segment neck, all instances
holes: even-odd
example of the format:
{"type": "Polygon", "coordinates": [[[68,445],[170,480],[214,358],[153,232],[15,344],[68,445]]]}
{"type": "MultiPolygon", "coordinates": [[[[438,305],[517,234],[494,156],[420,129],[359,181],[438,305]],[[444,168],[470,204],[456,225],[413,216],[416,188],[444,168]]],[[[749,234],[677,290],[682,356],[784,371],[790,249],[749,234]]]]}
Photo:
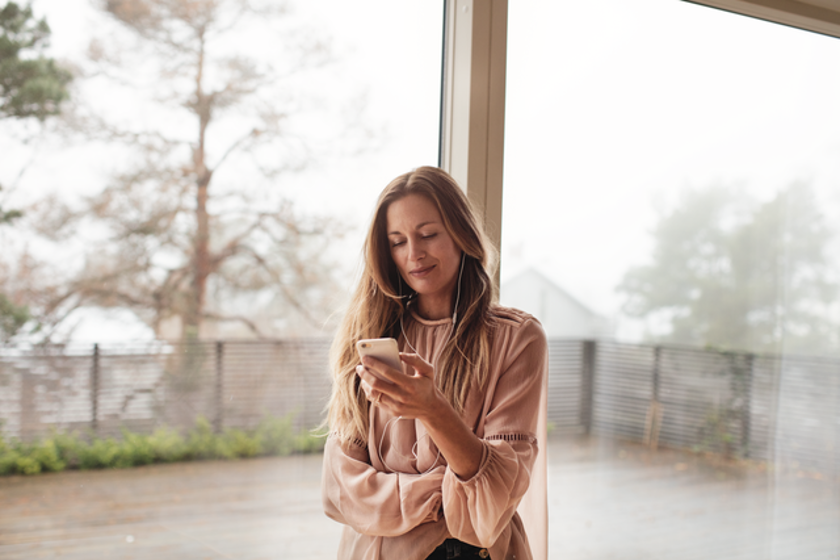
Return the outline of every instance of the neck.
{"type": "Polygon", "coordinates": [[[451,294],[446,297],[436,297],[429,295],[425,296],[421,295],[417,298],[416,310],[419,315],[425,319],[432,320],[438,320],[452,317],[453,308],[453,300],[451,294]]]}

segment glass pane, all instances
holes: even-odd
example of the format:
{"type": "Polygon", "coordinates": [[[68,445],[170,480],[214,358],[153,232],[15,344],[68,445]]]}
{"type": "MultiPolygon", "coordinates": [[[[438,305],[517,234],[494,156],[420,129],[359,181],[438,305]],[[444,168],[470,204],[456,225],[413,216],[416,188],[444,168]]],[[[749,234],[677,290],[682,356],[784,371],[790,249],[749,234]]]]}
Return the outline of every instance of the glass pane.
{"type": "MultiPolygon", "coordinates": [[[[249,81],[230,96],[237,99],[212,111],[203,148],[212,176],[208,208],[218,224],[242,206],[276,209],[284,198],[304,227],[325,218],[332,235],[319,259],[329,262],[337,276],[353,273],[369,215],[379,191],[395,176],[419,165],[435,165],[438,159],[443,2],[401,2],[398,8],[384,1],[370,0],[361,5],[342,2],[222,2],[217,24],[230,20],[231,31],[218,24],[208,33],[204,86],[208,93],[236,72],[249,81]],[[237,6],[254,5],[266,10],[262,20],[237,16],[237,6]],[[266,141],[266,121],[276,128],[277,140],[266,141]]],[[[0,207],[24,208],[52,193],[77,210],[83,196],[94,196],[126,177],[144,159],[159,166],[167,149],[173,173],[182,164],[191,173],[191,149],[198,144],[199,119],[190,108],[193,60],[186,56],[170,61],[125,26],[83,1],[40,0],[33,5],[37,17],[45,17],[52,29],[51,46],[45,53],[69,65],[79,73],[71,91],[83,133],[50,119],[42,129],[34,120],[19,122],[4,118],[0,146],[9,156],[0,170],[0,207]],[[149,154],[126,141],[126,132],[151,131],[144,140],[160,135],[173,145],[149,154]],[[68,136],[52,133],[60,127],[68,136]]],[[[155,337],[146,317],[135,318],[115,306],[106,313],[89,306],[73,313],[64,325],[76,325],[72,340],[119,340],[155,337]]],[[[217,314],[236,315],[235,307],[259,313],[262,302],[254,310],[223,286],[210,282],[207,298],[217,314]],[[225,308],[224,299],[238,302],[225,308]]],[[[62,270],[78,269],[87,245],[68,235],[63,238],[62,253],[77,260],[62,264],[62,270]]],[[[0,234],[20,249],[57,256],[53,246],[45,247],[8,229],[0,234]]],[[[204,327],[208,337],[251,336],[248,326],[229,324],[204,327]]],[[[293,334],[296,325],[267,319],[259,326],[267,335],[293,334]]],[[[96,243],[111,225],[99,222],[84,230],[96,243]]],[[[211,243],[225,244],[229,239],[217,226],[211,243]]],[[[291,311],[277,308],[274,315],[294,315],[299,325],[308,322],[291,311]]],[[[327,304],[309,324],[325,320],[327,304]]],[[[235,232],[234,217],[223,224],[235,232]]],[[[184,204],[194,204],[191,193],[184,204]]],[[[185,30],[173,24],[176,34],[185,30]]],[[[253,299],[271,297],[258,293],[253,299]]]]}
{"type": "MultiPolygon", "coordinates": [[[[427,0],[342,2],[208,1],[88,2],[84,0],[33,0],[33,10],[52,28],[51,47],[43,53],[81,69],[71,92],[81,114],[130,131],[151,130],[143,140],[173,139],[156,152],[123,145],[128,134],[81,134],[60,121],[33,122],[0,118],[0,210],[24,209],[23,221],[0,225],[0,293],[46,321],[72,310],[48,345],[36,346],[50,329],[25,334],[17,346],[5,343],[9,307],[0,299],[0,498],[5,512],[0,524],[0,558],[17,559],[60,555],[76,558],[336,558],[342,526],[325,517],[321,503],[320,474],[324,438],[309,432],[321,423],[329,391],[328,349],[334,325],[354,281],[366,228],[379,192],[397,175],[438,160],[444,2],[427,0]],[[205,312],[242,316],[246,322],[203,324],[196,341],[177,325],[160,326],[179,298],[144,308],[133,295],[141,282],[158,283],[146,301],[161,302],[169,273],[197,259],[196,179],[202,156],[213,170],[208,205],[211,252],[222,258],[227,247],[243,255],[260,251],[260,258],[228,268],[224,279],[208,281],[205,312]],[[163,55],[169,44],[146,45],[144,36],[181,40],[187,31],[179,21],[216,5],[224,6],[211,26],[222,38],[205,52],[207,93],[234,72],[244,79],[220,90],[203,146],[198,139],[200,101],[194,91],[198,56],[189,64],[163,55]],[[133,198],[117,192],[124,214],[110,213],[107,220],[84,219],[51,239],[34,231],[40,211],[60,198],[77,210],[109,187],[131,183],[138,189],[133,198]],[[46,315],[44,300],[74,288],[73,279],[84,271],[96,275],[103,254],[144,270],[120,276],[125,282],[98,285],[112,296],[46,315]],[[161,194],[176,184],[184,211],[147,244],[119,245],[113,231],[125,226],[125,238],[150,240],[126,229],[167,202],[161,194]],[[263,263],[301,249],[288,267],[275,267],[267,283],[257,277],[263,263]],[[140,38],[96,7],[134,16],[140,38]],[[124,65],[109,74],[104,65],[134,40],[144,45],[120,52],[124,65]],[[251,4],[267,8],[265,15],[237,17],[237,9],[251,4]],[[269,228],[288,212],[301,228],[269,228]],[[281,139],[264,145],[261,116],[281,139]],[[282,298],[319,304],[275,306],[282,298]],[[248,88],[265,86],[264,94],[247,99],[248,88]],[[320,286],[319,300],[305,300],[312,286],[320,286]],[[170,176],[150,176],[164,161],[170,176]],[[44,267],[27,269],[26,253],[44,267]],[[94,36],[93,53],[103,65],[86,60],[94,36]],[[248,461],[197,461],[201,459],[252,458],[248,461]],[[261,340],[246,326],[249,321],[261,330],[261,340]],[[49,476],[10,476],[54,470],[49,476]],[[259,290],[247,288],[250,281],[263,282],[259,290]],[[271,67],[280,78],[268,84],[271,67]],[[156,25],[162,12],[168,25],[156,25]],[[146,255],[156,266],[144,268],[146,255]]],[[[173,284],[192,286],[185,271],[173,284]]],[[[107,196],[98,208],[107,213],[107,196]]],[[[62,217],[47,211],[44,220],[62,217]]]]}
{"type": "Polygon", "coordinates": [[[510,5],[501,302],[528,310],[541,319],[552,342],[550,477],[551,557],[691,558],[711,555],[722,558],[834,558],[840,551],[840,508],[835,497],[840,479],[840,248],[836,223],[840,223],[840,107],[839,40],[682,2],[600,0],[596,2],[523,2],[510,5]]]}

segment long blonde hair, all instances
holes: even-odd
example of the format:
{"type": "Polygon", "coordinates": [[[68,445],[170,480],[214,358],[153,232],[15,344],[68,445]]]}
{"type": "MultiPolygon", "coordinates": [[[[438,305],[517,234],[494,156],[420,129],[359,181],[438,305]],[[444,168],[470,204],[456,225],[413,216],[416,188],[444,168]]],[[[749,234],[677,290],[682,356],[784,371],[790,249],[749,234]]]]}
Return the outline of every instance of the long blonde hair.
{"type": "Polygon", "coordinates": [[[488,374],[489,348],[493,319],[492,307],[497,297],[491,277],[496,263],[496,252],[486,236],[480,220],[466,196],[452,177],[442,170],[434,167],[420,167],[395,179],[380,194],[364,247],[364,266],[361,278],[331,348],[330,357],[333,379],[328,418],[330,429],[344,439],[366,440],[369,427],[369,406],[354,367],[360,362],[354,344],[360,339],[384,337],[400,338],[400,320],[413,293],[401,294],[399,273],[392,259],[387,236],[387,211],[390,204],[410,194],[423,195],[437,207],[445,228],[458,248],[464,253],[464,266],[455,332],[442,350],[437,362],[436,382],[446,399],[460,414],[463,410],[469,388],[473,380],[483,387],[488,374]]]}

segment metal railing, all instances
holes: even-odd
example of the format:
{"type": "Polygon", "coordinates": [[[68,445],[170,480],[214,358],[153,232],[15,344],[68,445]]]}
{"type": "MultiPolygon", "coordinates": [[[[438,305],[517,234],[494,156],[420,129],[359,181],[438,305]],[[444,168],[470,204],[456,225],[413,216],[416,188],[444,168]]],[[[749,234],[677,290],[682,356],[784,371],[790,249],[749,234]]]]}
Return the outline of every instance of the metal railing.
{"type": "Polygon", "coordinates": [[[0,417],[5,435],[28,440],[46,435],[53,429],[91,431],[103,436],[118,435],[123,428],[148,433],[160,425],[182,428],[193,425],[198,416],[205,417],[218,432],[227,427],[247,428],[256,426],[263,417],[293,415],[297,428],[312,428],[320,423],[329,393],[327,357],[329,341],[321,339],[293,339],[295,340],[216,342],[181,344],[110,345],[37,347],[26,351],[6,351],[0,355],[0,417]]]}
{"type": "MultiPolygon", "coordinates": [[[[549,421],[556,430],[603,433],[656,445],[711,451],[775,463],[785,462],[840,473],[840,361],[808,357],[757,355],[682,347],[630,344],[607,341],[553,339],[549,341],[549,421]]],[[[328,347],[327,339],[293,339],[271,341],[236,341],[178,344],[58,346],[0,350],[0,418],[4,435],[28,440],[46,435],[53,429],[91,431],[101,435],[118,435],[123,427],[145,433],[161,425],[189,427],[201,415],[217,429],[254,427],[265,415],[294,417],[297,428],[310,428],[320,424],[329,394],[328,347]]]]}
{"type": "Polygon", "coordinates": [[[651,444],[721,453],[731,456],[815,469],[840,474],[840,360],[814,357],[762,355],[737,352],[725,352],[685,347],[629,344],[606,341],[550,340],[549,344],[550,362],[549,393],[549,421],[558,429],[607,434],[651,444]]]}

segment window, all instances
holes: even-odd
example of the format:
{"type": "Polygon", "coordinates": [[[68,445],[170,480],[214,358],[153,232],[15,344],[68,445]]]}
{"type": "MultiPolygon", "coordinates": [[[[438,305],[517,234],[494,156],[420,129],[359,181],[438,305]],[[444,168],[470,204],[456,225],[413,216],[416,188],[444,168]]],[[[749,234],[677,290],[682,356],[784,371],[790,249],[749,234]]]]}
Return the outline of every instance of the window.
{"type": "MultiPolygon", "coordinates": [[[[378,194],[390,180],[416,166],[438,163],[444,2],[371,0],[363,2],[291,2],[269,33],[257,21],[214,54],[247,53],[263,63],[287,64],[278,54],[284,42],[322,42],[328,57],[313,56],[314,64],[296,69],[293,95],[283,87],[273,99],[306,144],[284,145],[300,158],[276,177],[261,177],[259,194],[253,180],[257,164],[270,166],[289,152],[261,153],[263,159],[229,158],[219,170],[216,194],[270,197],[277,192],[294,201],[296,212],[324,217],[346,235],[340,240],[331,239],[325,251],[343,290],[351,290],[366,227],[378,194]]],[[[53,477],[0,478],[4,506],[19,504],[0,524],[0,557],[29,558],[44,545],[83,557],[146,554],[165,557],[177,547],[185,556],[334,558],[341,527],[325,518],[320,503],[320,454],[218,464],[194,462],[135,469],[60,473],[53,477]],[[34,496],[54,496],[30,509],[34,496]],[[126,515],[113,511],[115,500],[126,515]]],[[[199,397],[178,399],[172,369],[165,364],[178,344],[145,344],[155,333],[139,316],[102,312],[90,306],[70,319],[76,326],[70,347],[52,347],[37,357],[18,350],[0,354],[0,430],[6,441],[16,436],[48,436],[50,427],[119,436],[122,426],[145,434],[164,423],[177,427],[189,426],[202,413],[212,429],[253,427],[252,420],[266,412],[276,415],[312,413],[317,423],[325,401],[324,364],[330,329],[305,333],[320,338],[265,343],[257,341],[217,344],[214,339],[243,335],[221,330],[203,334],[211,341],[193,354],[194,377],[180,380],[181,389],[199,397]],[[312,403],[295,402],[296,397],[314,388],[312,403]],[[237,403],[244,388],[258,400],[237,403]],[[162,412],[160,404],[180,400],[180,405],[162,412]],[[265,410],[286,401],[286,411],[265,410]],[[225,368],[238,361],[240,372],[225,368]]],[[[2,200],[2,209],[22,207],[51,191],[75,204],[82,195],[98,193],[134,154],[78,139],[58,138],[36,127],[16,129],[0,124],[0,152],[16,156],[3,158],[0,182],[14,197],[2,200]]],[[[82,58],[93,34],[126,33],[85,2],[37,0],[33,10],[52,27],[52,56],[76,62],[82,58]]],[[[135,97],[123,84],[90,83],[79,78],[77,99],[119,122],[163,123],[169,132],[182,123],[154,112],[155,87],[141,109],[124,101],[135,97]]],[[[2,231],[3,261],[18,249],[39,247],[23,229],[2,231]]],[[[215,144],[207,144],[215,163],[236,137],[210,128],[215,144]]],[[[73,249],[65,238],[36,256],[61,259],[73,249]]],[[[191,120],[175,132],[193,140],[196,126],[191,120]]],[[[296,335],[293,324],[267,324],[285,335],[296,335]]],[[[51,261],[62,274],[83,263],[69,258],[66,269],[51,261]]],[[[115,459],[104,441],[100,458],[115,459]]],[[[250,121],[234,113],[232,127],[250,121]]],[[[127,2],[117,8],[136,8],[141,3],[127,2]]],[[[0,439],[0,454],[6,467],[5,447],[0,439]]],[[[238,300],[253,308],[263,302],[238,300]]],[[[212,212],[228,210],[221,201],[212,212]]]]}
{"type": "Polygon", "coordinates": [[[836,529],[840,507],[819,493],[837,484],[840,443],[837,281],[840,277],[838,251],[840,114],[836,102],[840,87],[834,68],[840,63],[840,42],[836,39],[681,2],[531,2],[510,4],[505,153],[502,301],[534,312],[553,339],[549,415],[555,427],[549,454],[550,556],[685,557],[689,553],[720,556],[831,558],[840,548],[836,529]],[[556,435],[589,432],[591,437],[556,435]],[[810,539],[798,539],[807,525],[810,539]]]}

